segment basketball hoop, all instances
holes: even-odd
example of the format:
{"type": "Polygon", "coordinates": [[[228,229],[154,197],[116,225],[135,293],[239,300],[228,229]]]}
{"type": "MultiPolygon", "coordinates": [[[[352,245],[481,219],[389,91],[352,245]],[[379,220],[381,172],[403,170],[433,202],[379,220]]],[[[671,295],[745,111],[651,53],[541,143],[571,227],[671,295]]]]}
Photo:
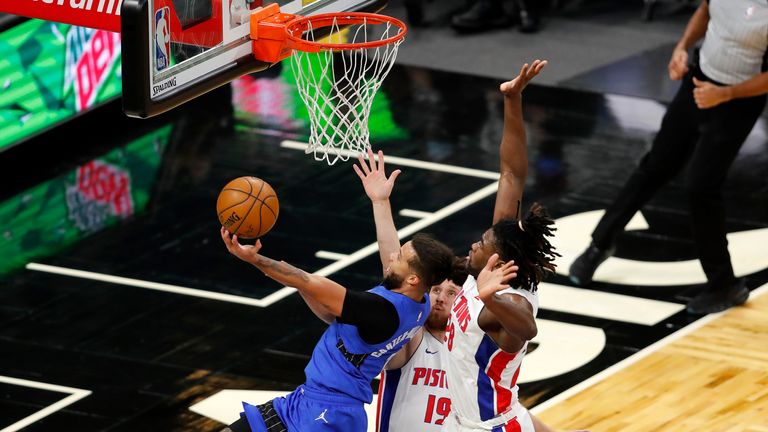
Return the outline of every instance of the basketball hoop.
{"type": "MultiPolygon", "coordinates": [[[[407,30],[403,21],[387,16],[368,13],[344,12],[321,14],[306,17],[296,16],[289,19],[280,13],[270,21],[283,21],[277,25],[284,26],[287,37],[280,47],[270,50],[282,56],[287,54],[287,50],[292,50],[291,63],[299,93],[307,108],[310,120],[309,145],[305,153],[312,153],[317,161],[325,160],[330,166],[340,159],[346,161],[352,155],[363,152],[370,146],[369,139],[368,121],[373,100],[384,79],[391,69],[407,30]],[[347,34],[342,42],[341,31],[347,34]]],[[[254,31],[252,25],[252,38],[260,33],[266,35],[273,23],[268,23],[254,31]]],[[[266,49],[266,43],[261,43],[258,49],[266,49]]],[[[254,42],[254,54],[257,47],[254,42]]]]}

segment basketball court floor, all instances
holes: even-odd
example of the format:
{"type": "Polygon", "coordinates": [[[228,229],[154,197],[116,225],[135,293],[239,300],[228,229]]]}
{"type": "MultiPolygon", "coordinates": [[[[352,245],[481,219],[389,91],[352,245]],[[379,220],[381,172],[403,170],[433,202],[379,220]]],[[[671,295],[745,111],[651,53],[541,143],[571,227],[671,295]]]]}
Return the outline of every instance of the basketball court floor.
{"type": "MultiPolygon", "coordinates": [[[[380,278],[371,207],[349,162],[328,166],[304,153],[308,123],[288,69],[279,66],[259,75],[247,76],[161,116],[142,121],[124,117],[118,99],[1,153],[0,217],[2,221],[0,291],[0,431],[216,431],[237,416],[239,400],[256,401],[294,388],[304,380],[303,369],[324,326],[294,293],[228,254],[220,239],[215,204],[219,190],[232,178],[250,174],[268,180],[280,198],[280,215],[275,227],[263,240],[265,255],[326,276],[354,290],[369,290],[380,278]]],[[[605,431],[642,430],[768,430],[768,305],[764,293],[768,288],[768,121],[762,117],[734,164],[726,186],[730,250],[737,275],[746,277],[753,296],[747,305],[721,315],[702,318],[686,314],[684,304],[704,282],[688,230],[685,189],[677,178],[636,216],[619,242],[617,254],[602,266],[590,288],[575,288],[563,274],[588,242],[591,230],[651,141],[664,112],[663,103],[647,99],[533,85],[524,92],[530,164],[525,200],[543,202],[557,219],[558,272],[540,287],[539,333],[525,361],[519,382],[522,402],[554,426],[605,431]]],[[[392,199],[401,236],[430,231],[462,255],[489,225],[494,200],[502,117],[499,80],[396,64],[377,97],[370,125],[373,148],[385,151],[390,169],[402,169],[392,199]]]]}

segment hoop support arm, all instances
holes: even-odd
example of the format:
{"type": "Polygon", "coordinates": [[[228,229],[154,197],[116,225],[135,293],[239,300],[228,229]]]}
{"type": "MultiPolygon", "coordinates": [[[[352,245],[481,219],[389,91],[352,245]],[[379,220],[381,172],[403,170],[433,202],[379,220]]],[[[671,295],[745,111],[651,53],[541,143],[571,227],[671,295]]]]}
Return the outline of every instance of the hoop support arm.
{"type": "Polygon", "coordinates": [[[290,56],[292,52],[292,48],[286,32],[286,24],[296,18],[296,15],[289,14],[281,12],[277,3],[272,3],[265,7],[254,12],[250,16],[250,37],[252,40],[252,49],[255,59],[262,61],[272,63],[278,62],[290,56]]]}

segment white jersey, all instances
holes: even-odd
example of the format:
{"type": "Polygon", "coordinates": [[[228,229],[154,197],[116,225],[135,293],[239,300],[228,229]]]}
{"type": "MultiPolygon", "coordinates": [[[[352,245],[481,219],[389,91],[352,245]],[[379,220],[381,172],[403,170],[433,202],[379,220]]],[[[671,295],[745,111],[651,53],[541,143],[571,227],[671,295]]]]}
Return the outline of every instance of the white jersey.
{"type": "Polygon", "coordinates": [[[380,384],[377,414],[377,432],[410,432],[414,431],[439,432],[450,411],[451,404],[448,394],[445,373],[441,365],[441,353],[444,345],[425,329],[420,344],[412,356],[402,368],[382,372],[380,384]]]}
{"type": "MultiPolygon", "coordinates": [[[[466,426],[473,430],[489,430],[517,416],[527,416],[527,411],[518,403],[518,388],[516,384],[521,364],[527,348],[527,341],[518,353],[508,353],[498,348],[497,344],[478,326],[478,317],[485,304],[479,299],[476,279],[470,275],[455,300],[451,312],[451,317],[446,332],[442,362],[447,374],[453,414],[456,418],[456,423],[466,426]]],[[[522,296],[532,305],[534,317],[538,309],[538,296],[530,291],[510,288],[499,292],[500,295],[508,293],[522,296]]]]}

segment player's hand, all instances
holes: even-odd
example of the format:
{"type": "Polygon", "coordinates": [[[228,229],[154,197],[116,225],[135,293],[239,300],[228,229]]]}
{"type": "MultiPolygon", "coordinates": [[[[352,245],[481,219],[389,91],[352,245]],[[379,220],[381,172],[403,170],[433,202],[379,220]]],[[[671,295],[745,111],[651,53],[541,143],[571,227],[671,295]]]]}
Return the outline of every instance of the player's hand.
{"type": "Polygon", "coordinates": [[[359,166],[356,163],[353,167],[356,173],[361,180],[367,196],[373,201],[385,201],[389,199],[391,193],[396,179],[402,171],[394,170],[388,179],[386,176],[385,169],[384,156],[382,151],[378,151],[378,164],[373,152],[369,147],[368,152],[368,161],[366,161],[362,154],[358,156],[359,166]]]}
{"type": "Polygon", "coordinates": [[[536,59],[530,66],[527,62],[523,65],[517,77],[510,81],[502,83],[500,86],[500,91],[506,96],[510,96],[519,95],[531,80],[548,64],[548,60],[540,60],[536,59]]]}
{"type": "Polygon", "coordinates": [[[504,263],[499,261],[499,254],[493,254],[488,260],[486,265],[478,276],[477,283],[480,300],[484,302],[488,301],[497,292],[509,288],[508,281],[516,277],[517,273],[518,267],[514,265],[514,261],[504,263]]]}
{"type": "Polygon", "coordinates": [[[223,226],[221,229],[221,236],[223,241],[229,252],[245,262],[254,263],[259,256],[259,252],[262,246],[260,240],[257,240],[254,245],[243,245],[239,243],[236,235],[232,235],[223,226]]]}
{"type": "Polygon", "coordinates": [[[687,50],[681,47],[676,47],[674,50],[668,66],[669,76],[671,80],[679,80],[683,78],[688,71],[688,54],[687,50]]]}
{"type": "Polygon", "coordinates": [[[693,91],[694,97],[696,104],[699,109],[706,109],[714,107],[730,100],[731,100],[731,93],[729,87],[725,86],[718,86],[712,83],[704,81],[701,81],[694,77],[693,82],[696,87],[693,91]]]}

